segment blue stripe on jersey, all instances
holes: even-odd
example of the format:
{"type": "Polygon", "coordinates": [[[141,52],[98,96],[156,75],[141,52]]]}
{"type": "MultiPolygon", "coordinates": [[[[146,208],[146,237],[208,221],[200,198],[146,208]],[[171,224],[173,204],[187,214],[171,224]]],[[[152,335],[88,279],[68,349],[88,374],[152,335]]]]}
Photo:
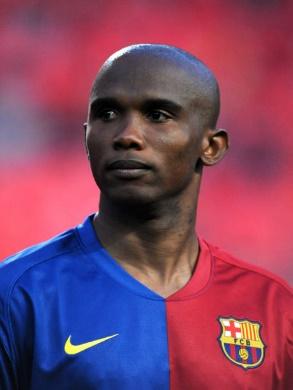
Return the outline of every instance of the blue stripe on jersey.
{"type": "Polygon", "coordinates": [[[242,363],[242,358],[240,356],[239,351],[241,347],[242,346],[236,345],[235,344],[236,359],[238,362],[242,363]]]}
{"type": "Polygon", "coordinates": [[[247,346],[244,348],[247,350],[248,354],[248,358],[246,362],[248,364],[252,364],[253,362],[253,357],[251,347],[247,346]]]}
{"type": "Polygon", "coordinates": [[[165,300],[145,287],[130,276],[108,255],[97,241],[90,218],[80,227],[61,236],[54,238],[44,245],[37,246],[16,257],[15,267],[8,263],[4,268],[7,282],[12,286],[9,301],[9,317],[13,319],[10,326],[5,317],[5,323],[14,339],[14,347],[5,338],[5,348],[11,353],[16,375],[22,379],[22,386],[31,390],[73,389],[130,390],[169,389],[169,358],[168,354],[165,300]],[[119,335],[74,354],[66,354],[64,347],[67,339],[71,334],[71,344],[79,347],[88,342],[114,335],[119,335]],[[24,362],[23,356],[27,357],[24,362]]]}

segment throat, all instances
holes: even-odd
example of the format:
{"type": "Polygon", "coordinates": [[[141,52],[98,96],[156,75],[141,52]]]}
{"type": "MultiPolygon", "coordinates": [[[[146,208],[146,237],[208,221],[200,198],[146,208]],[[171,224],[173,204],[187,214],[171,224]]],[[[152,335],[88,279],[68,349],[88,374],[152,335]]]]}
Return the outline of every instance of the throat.
{"type": "Polygon", "coordinates": [[[192,276],[196,267],[198,254],[198,245],[196,249],[188,254],[184,253],[184,255],[177,258],[177,259],[165,257],[164,259],[157,258],[157,261],[148,261],[146,258],[139,261],[129,259],[125,261],[116,257],[116,261],[120,264],[122,268],[134,278],[152,291],[165,298],[175,293],[184,287],[188,283],[192,276]]]}
{"type": "Polygon", "coordinates": [[[196,265],[199,249],[198,241],[194,230],[195,222],[194,209],[183,207],[179,213],[174,216],[173,214],[164,213],[155,218],[138,222],[139,221],[130,218],[126,221],[112,215],[106,214],[102,212],[94,217],[94,226],[98,237],[103,246],[116,261],[133,277],[151,290],[163,297],[170,296],[187,284],[191,277],[196,265]]]}
{"type": "Polygon", "coordinates": [[[192,276],[192,273],[186,275],[182,274],[177,276],[173,276],[171,280],[166,281],[161,279],[162,278],[149,277],[149,275],[138,273],[131,275],[141,283],[148,288],[157,294],[164,298],[166,298],[172,295],[183,288],[188,283],[192,276]]]}

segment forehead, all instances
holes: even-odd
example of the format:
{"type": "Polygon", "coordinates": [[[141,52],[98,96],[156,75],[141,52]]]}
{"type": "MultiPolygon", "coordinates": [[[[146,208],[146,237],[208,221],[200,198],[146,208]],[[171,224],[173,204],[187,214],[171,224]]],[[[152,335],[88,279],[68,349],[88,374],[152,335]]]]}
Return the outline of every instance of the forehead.
{"type": "Polygon", "coordinates": [[[104,66],[98,74],[93,87],[91,95],[91,101],[103,97],[113,97],[138,100],[150,98],[156,98],[172,100],[183,105],[191,104],[200,92],[200,90],[195,72],[188,64],[182,64],[176,60],[172,61],[163,58],[140,55],[138,56],[129,56],[123,57],[104,66]]]}

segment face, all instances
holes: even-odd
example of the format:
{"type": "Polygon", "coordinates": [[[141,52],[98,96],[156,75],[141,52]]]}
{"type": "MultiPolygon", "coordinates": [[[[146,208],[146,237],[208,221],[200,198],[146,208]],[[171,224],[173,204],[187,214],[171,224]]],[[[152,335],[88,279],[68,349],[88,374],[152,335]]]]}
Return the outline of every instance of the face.
{"type": "Polygon", "coordinates": [[[99,75],[90,103],[86,136],[86,142],[93,175],[102,195],[113,201],[123,202],[150,203],[181,195],[190,190],[196,192],[199,180],[195,169],[201,153],[202,130],[200,129],[199,118],[190,90],[192,82],[190,73],[175,64],[144,58],[126,58],[111,66],[99,75]]]}

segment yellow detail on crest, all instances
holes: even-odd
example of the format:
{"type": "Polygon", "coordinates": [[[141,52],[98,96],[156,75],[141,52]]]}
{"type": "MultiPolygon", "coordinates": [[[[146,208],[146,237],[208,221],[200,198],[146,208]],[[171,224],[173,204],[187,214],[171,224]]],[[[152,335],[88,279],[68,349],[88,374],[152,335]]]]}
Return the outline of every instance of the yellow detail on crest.
{"type": "Polygon", "coordinates": [[[243,360],[247,360],[249,356],[249,355],[246,349],[245,348],[241,348],[239,351],[239,355],[243,360]]]}

